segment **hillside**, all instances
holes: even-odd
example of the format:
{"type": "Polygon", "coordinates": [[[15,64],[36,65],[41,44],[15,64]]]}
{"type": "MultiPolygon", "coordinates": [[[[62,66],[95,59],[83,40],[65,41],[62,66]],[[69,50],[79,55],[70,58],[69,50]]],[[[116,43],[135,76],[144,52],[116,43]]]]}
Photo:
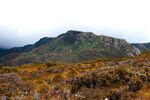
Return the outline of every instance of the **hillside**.
{"type": "Polygon", "coordinates": [[[132,45],[136,47],[140,50],[144,52],[145,51],[150,51],[150,43],[133,43],[132,45]]]}
{"type": "MultiPolygon", "coordinates": [[[[140,54],[140,50],[133,46],[125,40],[123,39],[119,39],[111,37],[101,35],[99,36],[91,32],[85,32],[70,30],[63,34],[62,34],[55,38],[45,38],[48,40],[43,39],[44,42],[38,42],[38,45],[35,44],[15,49],[14,52],[9,53],[6,55],[1,57],[0,59],[0,63],[4,65],[20,65],[30,63],[39,63],[43,62],[54,61],[66,63],[74,63],[83,61],[87,61],[94,60],[100,58],[113,58],[129,56],[133,56],[138,55],[140,54]]],[[[11,51],[13,51],[12,48],[11,51]]]]}
{"type": "Polygon", "coordinates": [[[0,66],[0,98],[4,100],[4,99],[17,100],[55,100],[100,100],[104,98],[109,98],[109,100],[142,100],[150,100],[150,53],[146,53],[139,56],[133,57],[129,57],[117,59],[100,59],[95,61],[89,62],[78,63],[70,64],[52,63],[52,62],[40,64],[28,64],[17,67],[8,67],[0,66]]]}
{"type": "Polygon", "coordinates": [[[0,49],[0,57],[6,56],[6,55],[14,53],[22,53],[29,52],[36,48],[49,42],[54,38],[47,37],[45,37],[39,40],[39,41],[34,44],[26,45],[22,47],[16,47],[9,49],[0,49]]]}

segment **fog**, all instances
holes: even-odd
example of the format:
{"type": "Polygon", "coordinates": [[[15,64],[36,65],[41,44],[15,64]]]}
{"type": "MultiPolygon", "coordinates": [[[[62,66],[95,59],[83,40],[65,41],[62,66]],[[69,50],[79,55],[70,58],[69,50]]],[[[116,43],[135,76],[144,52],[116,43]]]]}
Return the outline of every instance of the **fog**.
{"type": "Polygon", "coordinates": [[[139,42],[137,43],[145,42],[150,42],[150,15],[149,11],[150,7],[150,0],[0,0],[0,48],[8,48],[13,47],[22,46],[26,44],[31,44],[37,41],[43,37],[54,37],[69,30],[89,31],[100,35],[101,34],[115,37],[119,38],[123,38],[130,42],[139,42]]]}

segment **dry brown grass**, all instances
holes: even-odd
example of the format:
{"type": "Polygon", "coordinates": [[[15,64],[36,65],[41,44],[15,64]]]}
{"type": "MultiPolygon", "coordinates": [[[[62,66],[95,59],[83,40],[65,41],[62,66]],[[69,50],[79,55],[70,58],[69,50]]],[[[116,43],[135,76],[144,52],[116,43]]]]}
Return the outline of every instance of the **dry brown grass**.
{"type": "Polygon", "coordinates": [[[132,58],[121,58],[110,60],[104,59],[88,62],[73,64],[68,64],[52,63],[52,62],[44,64],[30,64],[24,65],[17,67],[5,67],[1,66],[0,71],[0,75],[6,75],[10,73],[15,73],[17,78],[22,79],[16,83],[12,83],[11,78],[7,77],[0,77],[2,82],[0,82],[0,96],[7,96],[12,99],[12,98],[16,97],[24,98],[24,100],[33,100],[37,98],[44,100],[52,100],[54,99],[63,100],[67,98],[71,98],[72,100],[76,99],[91,100],[95,99],[98,100],[101,98],[106,97],[110,98],[114,100],[117,98],[122,98],[133,99],[137,98],[137,100],[141,97],[145,99],[142,100],[149,100],[150,96],[150,59],[150,53],[146,53],[142,55],[132,58]],[[74,92],[70,91],[74,88],[74,92]]]}

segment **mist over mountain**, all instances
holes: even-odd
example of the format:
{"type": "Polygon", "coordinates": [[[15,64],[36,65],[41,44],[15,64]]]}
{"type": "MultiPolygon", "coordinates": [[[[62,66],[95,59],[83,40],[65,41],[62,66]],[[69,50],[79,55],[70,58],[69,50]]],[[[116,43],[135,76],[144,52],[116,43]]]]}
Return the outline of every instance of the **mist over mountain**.
{"type": "Polygon", "coordinates": [[[0,0],[0,100],[150,100],[150,12],[150,0],[0,0]]]}
{"type": "Polygon", "coordinates": [[[111,1],[97,0],[70,0],[72,1],[66,0],[61,1],[57,0],[53,1],[47,0],[20,0],[22,1],[16,0],[0,0],[0,10],[1,14],[0,19],[0,47],[4,47],[6,48],[22,46],[28,44],[32,44],[39,40],[40,38],[49,36],[52,37],[59,35],[69,29],[87,31],[85,32],[92,31],[98,35],[102,34],[108,36],[125,39],[131,43],[145,43],[150,41],[150,14],[148,13],[150,8],[148,0],[143,0],[145,1],[139,0],[140,1],[134,0],[127,0],[123,1],[115,0],[111,1]]]}

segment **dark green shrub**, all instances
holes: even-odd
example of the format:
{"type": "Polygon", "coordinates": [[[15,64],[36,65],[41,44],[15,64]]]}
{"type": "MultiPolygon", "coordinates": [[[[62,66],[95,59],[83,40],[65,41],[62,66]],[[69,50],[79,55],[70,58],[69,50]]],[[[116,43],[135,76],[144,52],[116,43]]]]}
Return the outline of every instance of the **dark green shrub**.
{"type": "Polygon", "coordinates": [[[134,82],[131,82],[129,85],[129,90],[133,92],[135,92],[141,89],[142,88],[142,84],[138,81],[134,82]]]}

